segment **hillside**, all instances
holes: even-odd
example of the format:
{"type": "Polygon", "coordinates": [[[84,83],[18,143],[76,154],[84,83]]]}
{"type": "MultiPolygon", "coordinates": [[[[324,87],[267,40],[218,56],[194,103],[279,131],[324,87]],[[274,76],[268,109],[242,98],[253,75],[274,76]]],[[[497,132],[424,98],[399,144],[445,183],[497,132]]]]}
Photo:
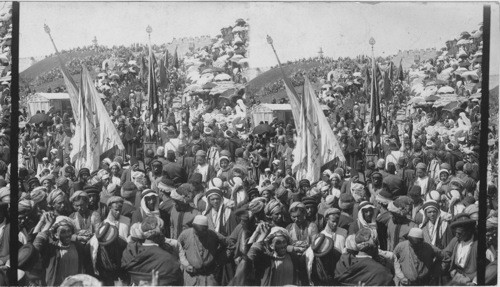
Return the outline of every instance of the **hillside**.
{"type": "MultiPolygon", "coordinates": [[[[270,95],[262,96],[262,90],[266,85],[280,81],[283,77],[280,69],[277,67],[269,70],[259,75],[252,80],[248,84],[248,90],[251,94],[255,95],[255,99],[262,102],[266,103],[270,103],[274,99],[278,100],[281,98],[286,97],[286,91],[282,90],[276,93],[270,95]]],[[[314,61],[305,63],[302,62],[284,65],[283,69],[288,77],[293,73],[302,70],[306,71],[320,66],[322,63],[314,61]]],[[[296,90],[302,92],[302,87],[295,87],[296,90]]]]}
{"type": "MultiPolygon", "coordinates": [[[[55,68],[59,65],[57,58],[58,57],[52,56],[39,61],[24,71],[20,73],[20,79],[33,79],[37,76],[49,71],[55,68]]],[[[65,61],[75,58],[82,58],[97,54],[93,51],[76,51],[74,52],[67,53],[60,55],[64,62],[65,61]]]]}

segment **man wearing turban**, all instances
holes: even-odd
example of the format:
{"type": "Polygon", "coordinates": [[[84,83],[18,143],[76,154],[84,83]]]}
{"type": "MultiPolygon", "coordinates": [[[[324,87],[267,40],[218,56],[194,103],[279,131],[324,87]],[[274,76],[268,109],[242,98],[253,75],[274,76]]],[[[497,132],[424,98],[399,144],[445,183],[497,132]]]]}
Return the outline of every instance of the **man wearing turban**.
{"type": "Polygon", "coordinates": [[[86,242],[85,238],[75,234],[75,227],[72,219],[65,216],[57,216],[53,224],[50,229],[38,233],[34,241],[33,245],[41,255],[43,268],[45,268],[45,278],[47,286],[57,286],[61,284],[66,277],[73,275],[90,272],[92,267],[90,259],[86,252],[82,242],[86,242]]]}
{"type": "Polygon", "coordinates": [[[189,183],[184,183],[175,190],[171,191],[171,198],[174,200],[175,204],[174,208],[171,210],[170,221],[170,234],[172,239],[176,239],[180,235],[183,230],[187,229],[195,217],[201,213],[195,208],[193,202],[194,194],[194,186],[189,183]]]}
{"type": "Polygon", "coordinates": [[[234,278],[242,278],[241,281],[245,282],[245,285],[264,286],[303,285],[308,285],[308,280],[306,271],[300,260],[298,253],[302,253],[304,249],[290,246],[291,242],[290,235],[287,230],[281,227],[275,226],[270,229],[269,233],[264,240],[253,244],[247,254],[247,257],[239,264],[248,266],[247,270],[240,267],[234,278]]]}
{"type": "Polygon", "coordinates": [[[54,189],[56,190],[51,191],[47,197],[47,202],[49,209],[49,211],[44,212],[41,217],[33,232],[37,233],[48,230],[51,226],[57,216],[63,215],[67,215],[69,207],[67,195],[63,191],[59,189],[54,189]]]}
{"type": "Polygon", "coordinates": [[[408,196],[400,196],[394,201],[389,203],[388,208],[389,212],[391,212],[392,216],[388,223],[387,232],[387,251],[393,251],[395,247],[399,242],[403,241],[405,237],[408,233],[410,229],[417,226],[417,224],[408,218],[410,213],[413,202],[408,196]]]}
{"type": "Polygon", "coordinates": [[[272,226],[278,226],[282,227],[286,224],[283,219],[283,206],[278,200],[274,199],[267,203],[264,209],[265,214],[272,226]]]}

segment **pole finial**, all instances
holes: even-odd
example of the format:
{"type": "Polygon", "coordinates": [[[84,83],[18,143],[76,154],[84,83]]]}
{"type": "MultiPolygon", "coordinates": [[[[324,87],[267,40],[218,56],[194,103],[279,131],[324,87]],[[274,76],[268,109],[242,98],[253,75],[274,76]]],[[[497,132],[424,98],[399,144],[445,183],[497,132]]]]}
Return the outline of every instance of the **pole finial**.
{"type": "Polygon", "coordinates": [[[268,43],[268,44],[273,45],[273,40],[268,34],[266,38],[268,43]]]}
{"type": "Polygon", "coordinates": [[[49,27],[45,22],[44,27],[44,29],[46,33],[50,35],[50,31],[51,32],[49,27]]]}
{"type": "Polygon", "coordinates": [[[369,41],[369,43],[371,46],[375,45],[376,42],[374,38],[372,36],[369,41]]]}

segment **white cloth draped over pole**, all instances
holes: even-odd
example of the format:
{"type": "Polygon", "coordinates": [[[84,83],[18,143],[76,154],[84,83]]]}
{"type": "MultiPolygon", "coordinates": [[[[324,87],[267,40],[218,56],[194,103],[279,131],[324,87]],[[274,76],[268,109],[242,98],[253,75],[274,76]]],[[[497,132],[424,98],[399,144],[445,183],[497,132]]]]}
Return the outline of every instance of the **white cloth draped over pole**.
{"type": "Polygon", "coordinates": [[[297,172],[297,180],[307,179],[311,182],[315,182],[319,180],[321,173],[321,167],[325,164],[335,159],[342,163],[346,161],[336,137],[333,132],[322,110],[309,79],[305,77],[304,91],[301,104],[299,119],[297,143],[293,152],[294,158],[294,162],[292,166],[292,170],[297,172]]]}

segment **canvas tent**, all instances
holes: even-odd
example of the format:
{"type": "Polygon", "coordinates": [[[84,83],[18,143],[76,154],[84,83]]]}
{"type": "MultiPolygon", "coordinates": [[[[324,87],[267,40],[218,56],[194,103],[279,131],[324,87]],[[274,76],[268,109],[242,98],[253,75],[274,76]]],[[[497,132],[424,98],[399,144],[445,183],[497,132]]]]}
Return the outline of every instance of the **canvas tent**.
{"type": "MultiPolygon", "coordinates": [[[[263,103],[253,108],[251,112],[254,126],[258,126],[260,122],[266,122],[271,123],[275,116],[278,120],[282,120],[285,122],[289,122],[293,120],[292,110],[290,104],[271,104],[263,103]]],[[[322,105],[322,108],[324,111],[329,109],[326,105],[322,105]]]]}
{"type": "Polygon", "coordinates": [[[51,108],[55,111],[64,112],[68,110],[71,111],[71,106],[69,96],[69,94],[65,93],[36,93],[28,98],[29,114],[34,115],[38,111],[43,111],[48,112],[51,108]]]}

